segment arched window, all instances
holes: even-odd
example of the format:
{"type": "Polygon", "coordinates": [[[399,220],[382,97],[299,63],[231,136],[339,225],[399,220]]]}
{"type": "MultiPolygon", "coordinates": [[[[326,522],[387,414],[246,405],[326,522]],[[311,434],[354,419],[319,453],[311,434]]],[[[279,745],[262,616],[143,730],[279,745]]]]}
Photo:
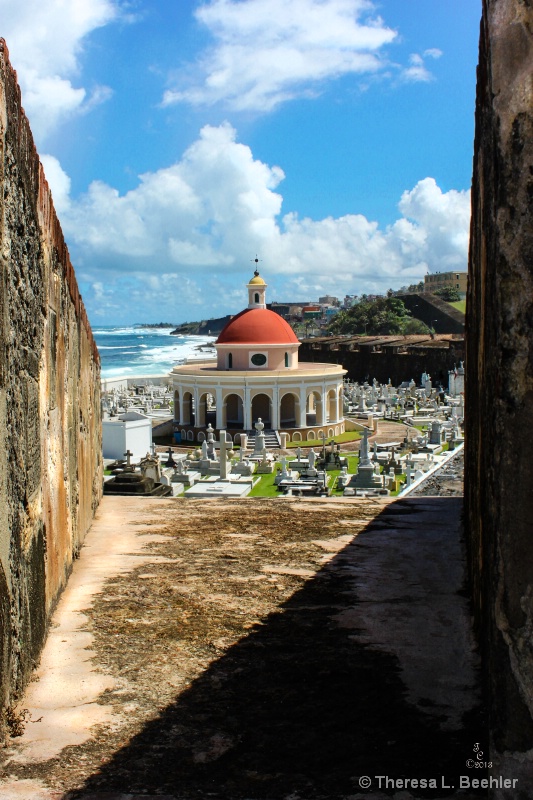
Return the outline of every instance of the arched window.
{"type": "Polygon", "coordinates": [[[287,352],[285,352],[285,367],[288,368],[289,366],[289,353],[287,352]]]}
{"type": "Polygon", "coordinates": [[[228,369],[232,369],[232,353],[229,353],[228,356],[228,369]]]}
{"type": "Polygon", "coordinates": [[[255,299],[254,300],[255,303],[259,304],[260,300],[260,296],[259,293],[256,292],[254,296],[255,299]]]}

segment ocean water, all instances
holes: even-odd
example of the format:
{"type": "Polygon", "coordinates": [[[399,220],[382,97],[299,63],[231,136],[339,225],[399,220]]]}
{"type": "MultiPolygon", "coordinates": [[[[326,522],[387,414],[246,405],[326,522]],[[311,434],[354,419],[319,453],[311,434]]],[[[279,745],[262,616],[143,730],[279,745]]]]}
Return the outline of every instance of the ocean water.
{"type": "Polygon", "coordinates": [[[202,355],[197,347],[211,343],[216,339],[208,336],[170,336],[172,328],[93,327],[93,334],[101,359],[101,370],[102,378],[129,376],[158,375],[168,373],[181,359],[202,355]]]}

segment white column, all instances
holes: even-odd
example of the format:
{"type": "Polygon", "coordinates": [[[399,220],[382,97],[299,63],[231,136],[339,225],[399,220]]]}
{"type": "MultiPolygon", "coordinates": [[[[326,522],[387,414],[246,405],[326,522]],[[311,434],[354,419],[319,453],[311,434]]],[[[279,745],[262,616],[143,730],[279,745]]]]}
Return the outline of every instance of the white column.
{"type": "Polygon", "coordinates": [[[223,481],[227,479],[227,451],[228,449],[226,439],[226,431],[222,429],[219,436],[219,463],[220,477],[223,481]]]}
{"type": "Polygon", "coordinates": [[[307,397],[306,386],[300,388],[300,419],[298,427],[302,428],[306,427],[306,415],[307,397]]]}
{"type": "Polygon", "coordinates": [[[276,430],[280,427],[280,411],[279,390],[279,386],[274,386],[272,394],[272,415],[271,424],[273,429],[276,430]]]}
{"type": "Polygon", "coordinates": [[[252,421],[251,404],[250,391],[249,387],[245,385],[244,387],[243,404],[243,418],[244,416],[243,428],[247,431],[252,429],[252,421]]]}
{"type": "Polygon", "coordinates": [[[194,396],[195,418],[195,427],[199,427],[200,407],[200,399],[199,401],[200,395],[199,389],[196,385],[194,388],[194,396]]]}
{"type": "Polygon", "coordinates": [[[218,386],[217,385],[215,394],[216,410],[216,427],[219,431],[221,428],[225,428],[226,424],[225,420],[223,418],[223,406],[222,387],[218,386]]]}
{"type": "MultiPolygon", "coordinates": [[[[329,402],[327,390],[323,387],[321,395],[322,405],[322,424],[325,425],[328,420],[329,414],[329,402]]],[[[331,422],[331,420],[328,421],[331,422]]]]}

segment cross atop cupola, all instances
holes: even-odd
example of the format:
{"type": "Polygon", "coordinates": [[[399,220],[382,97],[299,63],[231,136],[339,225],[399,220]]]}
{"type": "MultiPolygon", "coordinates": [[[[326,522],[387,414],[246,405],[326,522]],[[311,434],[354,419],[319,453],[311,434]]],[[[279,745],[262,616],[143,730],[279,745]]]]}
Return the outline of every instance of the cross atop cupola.
{"type": "Polygon", "coordinates": [[[266,289],[267,285],[262,277],[260,277],[257,267],[259,260],[256,256],[255,260],[256,268],[254,272],[254,276],[247,285],[249,296],[249,300],[248,309],[266,309],[266,289]]]}

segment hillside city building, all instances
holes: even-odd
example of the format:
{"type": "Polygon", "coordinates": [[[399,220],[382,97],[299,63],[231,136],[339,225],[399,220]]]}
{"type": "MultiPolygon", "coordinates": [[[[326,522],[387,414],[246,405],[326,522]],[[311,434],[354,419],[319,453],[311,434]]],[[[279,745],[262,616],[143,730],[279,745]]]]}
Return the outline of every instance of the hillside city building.
{"type": "Polygon", "coordinates": [[[466,296],[467,288],[467,281],[468,273],[465,271],[449,271],[447,272],[439,272],[426,274],[424,277],[424,292],[429,293],[433,293],[437,290],[444,288],[453,288],[458,290],[463,300],[466,296]]]}

